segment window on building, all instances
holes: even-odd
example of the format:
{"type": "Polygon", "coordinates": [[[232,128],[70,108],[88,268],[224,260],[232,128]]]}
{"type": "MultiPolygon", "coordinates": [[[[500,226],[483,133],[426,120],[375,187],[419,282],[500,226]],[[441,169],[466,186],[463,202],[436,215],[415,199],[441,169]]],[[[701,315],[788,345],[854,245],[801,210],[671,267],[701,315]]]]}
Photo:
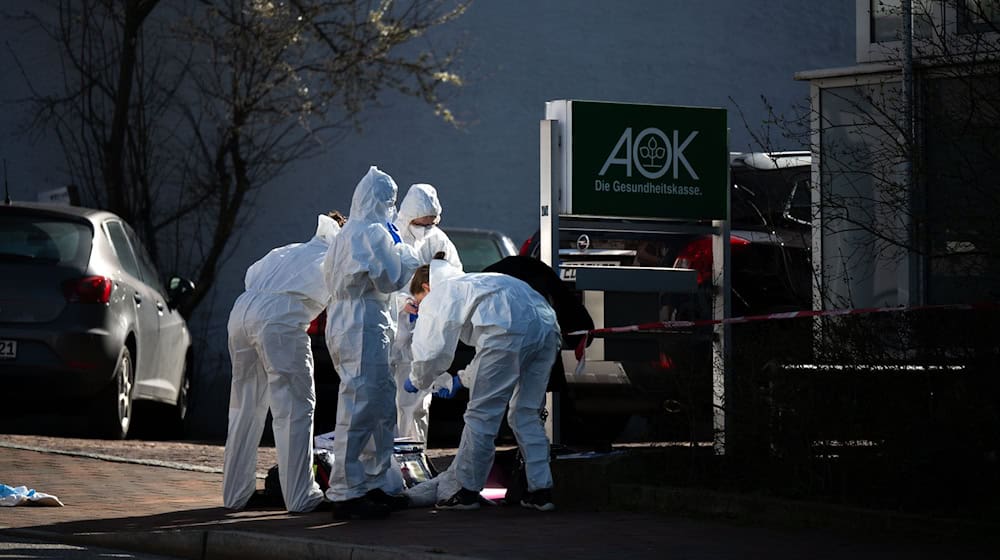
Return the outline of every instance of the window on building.
{"type": "Polygon", "coordinates": [[[922,90],[923,144],[923,173],[920,179],[926,193],[923,219],[926,247],[927,302],[932,303],[972,303],[1000,298],[1000,218],[995,210],[1000,207],[1000,192],[996,187],[1000,171],[1000,74],[925,79],[922,90]]]}
{"type": "Polygon", "coordinates": [[[871,4],[870,11],[870,41],[874,43],[879,43],[898,40],[902,25],[900,0],[891,1],[889,0],[870,0],[871,4]]]}
{"type": "Polygon", "coordinates": [[[821,143],[821,263],[824,306],[836,308],[898,305],[905,296],[900,281],[908,273],[906,224],[902,222],[900,209],[905,200],[903,196],[900,149],[897,139],[898,123],[888,115],[897,114],[901,96],[898,82],[825,88],[820,95],[821,143]]]}
{"type": "Polygon", "coordinates": [[[962,34],[996,32],[1000,31],[1000,0],[957,0],[956,11],[956,16],[958,24],[958,32],[962,34]]]}
{"type": "MultiPolygon", "coordinates": [[[[902,0],[869,0],[869,26],[871,43],[882,43],[898,41],[902,40],[903,20],[902,0]]],[[[940,13],[942,7],[940,0],[912,0],[911,6],[914,36],[918,38],[930,39],[936,36],[936,29],[941,20],[940,13]]]]}

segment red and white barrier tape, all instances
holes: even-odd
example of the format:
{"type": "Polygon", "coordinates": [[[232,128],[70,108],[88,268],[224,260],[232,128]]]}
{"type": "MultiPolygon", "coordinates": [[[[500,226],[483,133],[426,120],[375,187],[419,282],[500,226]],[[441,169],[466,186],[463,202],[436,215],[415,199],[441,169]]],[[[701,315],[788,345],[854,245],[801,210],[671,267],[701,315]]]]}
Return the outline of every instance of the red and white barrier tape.
{"type": "MultiPolygon", "coordinates": [[[[979,310],[1000,309],[1000,303],[977,303],[975,304],[951,304],[870,308],[844,309],[798,311],[736,317],[721,319],[712,319],[689,321],[667,321],[646,323],[624,326],[575,331],[567,334],[572,335],[589,335],[660,330],[674,330],[722,324],[731,324],[810,317],[855,315],[891,312],[905,312],[921,310],[979,310]]],[[[576,359],[582,361],[588,337],[584,337],[575,349],[576,359]]]]}

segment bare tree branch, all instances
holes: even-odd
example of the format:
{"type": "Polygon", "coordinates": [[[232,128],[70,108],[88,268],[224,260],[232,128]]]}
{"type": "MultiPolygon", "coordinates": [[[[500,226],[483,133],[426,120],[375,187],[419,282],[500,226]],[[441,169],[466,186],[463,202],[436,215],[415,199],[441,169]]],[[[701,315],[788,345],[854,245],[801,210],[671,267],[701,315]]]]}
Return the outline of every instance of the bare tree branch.
{"type": "Polygon", "coordinates": [[[31,88],[34,124],[53,131],[63,147],[71,182],[80,185],[89,204],[110,209],[129,221],[150,247],[154,259],[162,269],[191,271],[198,287],[183,310],[188,315],[211,288],[219,268],[231,252],[233,235],[246,219],[258,191],[300,161],[318,153],[360,126],[365,111],[377,106],[381,95],[393,91],[420,99],[448,122],[458,124],[443,102],[444,88],[462,85],[462,79],[452,71],[458,50],[439,53],[416,44],[434,27],[452,22],[463,14],[469,2],[457,0],[290,0],[182,0],[167,3],[156,0],[48,0],[18,19],[44,32],[59,52],[63,78],[60,88],[45,92],[32,83],[30,68],[20,68],[31,88]]]}

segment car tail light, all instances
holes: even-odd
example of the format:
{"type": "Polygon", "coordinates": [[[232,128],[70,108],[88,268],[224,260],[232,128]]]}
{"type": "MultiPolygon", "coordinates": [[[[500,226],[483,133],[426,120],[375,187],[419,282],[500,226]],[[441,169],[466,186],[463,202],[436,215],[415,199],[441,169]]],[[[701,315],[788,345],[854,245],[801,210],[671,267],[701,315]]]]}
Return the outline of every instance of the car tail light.
{"type": "Polygon", "coordinates": [[[533,237],[529,237],[522,245],[520,248],[519,253],[520,256],[530,256],[530,253],[533,240],[533,237]]]}
{"type": "Polygon", "coordinates": [[[311,321],[307,330],[307,334],[311,336],[325,333],[326,316],[326,312],[324,309],[317,317],[311,321]]]}
{"type": "Polygon", "coordinates": [[[66,281],[63,285],[64,296],[68,302],[83,303],[95,303],[108,304],[113,286],[113,281],[109,278],[102,276],[89,276],[87,277],[66,281]]]}
{"type": "MultiPolygon", "coordinates": [[[[712,273],[712,237],[700,237],[691,242],[680,251],[674,262],[674,268],[694,269],[697,273],[697,281],[700,285],[710,280],[712,273]]],[[[730,236],[730,250],[738,250],[749,245],[751,241],[737,236],[730,236]]]]}

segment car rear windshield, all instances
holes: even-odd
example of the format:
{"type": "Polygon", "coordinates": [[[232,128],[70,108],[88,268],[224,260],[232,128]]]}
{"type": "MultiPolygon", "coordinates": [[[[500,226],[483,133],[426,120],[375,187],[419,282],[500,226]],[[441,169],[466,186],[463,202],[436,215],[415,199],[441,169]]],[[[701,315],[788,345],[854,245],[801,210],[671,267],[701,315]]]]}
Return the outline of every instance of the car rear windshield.
{"type": "Polygon", "coordinates": [[[55,217],[29,214],[5,214],[0,217],[0,262],[19,262],[49,264],[78,264],[87,261],[91,248],[92,229],[85,223],[60,219],[55,217]]]}
{"type": "Polygon", "coordinates": [[[465,272],[480,272],[488,266],[496,262],[504,257],[496,242],[487,234],[477,234],[466,232],[448,232],[449,237],[457,249],[465,272]]]}

